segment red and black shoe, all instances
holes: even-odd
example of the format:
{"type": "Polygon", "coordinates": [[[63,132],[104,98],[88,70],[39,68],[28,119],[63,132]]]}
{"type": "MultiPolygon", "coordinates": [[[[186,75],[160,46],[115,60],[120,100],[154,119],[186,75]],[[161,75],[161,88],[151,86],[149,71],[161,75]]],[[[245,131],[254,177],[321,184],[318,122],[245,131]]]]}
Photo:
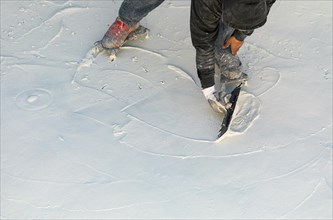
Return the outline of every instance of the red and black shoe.
{"type": "Polygon", "coordinates": [[[121,21],[119,17],[118,16],[114,23],[110,26],[108,30],[105,34],[103,38],[101,43],[104,48],[117,48],[122,46],[126,40],[126,39],[130,33],[134,31],[139,27],[139,23],[137,23],[133,25],[128,25],[121,21]]]}

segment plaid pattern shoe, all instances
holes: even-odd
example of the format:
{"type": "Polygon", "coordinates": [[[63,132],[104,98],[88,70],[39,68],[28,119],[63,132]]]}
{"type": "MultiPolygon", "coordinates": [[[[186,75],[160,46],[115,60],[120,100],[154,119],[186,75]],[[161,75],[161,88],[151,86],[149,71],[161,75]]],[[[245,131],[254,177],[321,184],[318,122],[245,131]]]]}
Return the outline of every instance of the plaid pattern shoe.
{"type": "Polygon", "coordinates": [[[137,23],[133,25],[128,25],[121,21],[119,17],[118,16],[114,23],[110,26],[108,30],[105,34],[102,40],[102,46],[106,48],[117,48],[121,47],[124,43],[129,34],[135,30],[139,27],[139,23],[137,23]]]}

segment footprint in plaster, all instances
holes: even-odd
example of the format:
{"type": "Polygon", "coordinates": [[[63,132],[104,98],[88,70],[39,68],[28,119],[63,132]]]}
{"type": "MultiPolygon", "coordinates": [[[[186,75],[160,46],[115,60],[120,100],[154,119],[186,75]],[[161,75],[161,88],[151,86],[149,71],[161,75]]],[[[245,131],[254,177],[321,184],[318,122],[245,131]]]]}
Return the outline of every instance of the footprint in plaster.
{"type": "Polygon", "coordinates": [[[238,101],[239,104],[237,105],[236,106],[235,114],[232,120],[230,127],[230,133],[233,134],[239,134],[243,133],[252,125],[254,120],[259,116],[260,106],[260,102],[258,98],[251,94],[242,91],[238,101]]]}
{"type": "Polygon", "coordinates": [[[30,90],[26,90],[19,94],[16,98],[16,105],[21,108],[27,110],[38,110],[43,109],[50,105],[52,102],[52,96],[50,92],[46,90],[42,89],[32,89],[30,90]]]}

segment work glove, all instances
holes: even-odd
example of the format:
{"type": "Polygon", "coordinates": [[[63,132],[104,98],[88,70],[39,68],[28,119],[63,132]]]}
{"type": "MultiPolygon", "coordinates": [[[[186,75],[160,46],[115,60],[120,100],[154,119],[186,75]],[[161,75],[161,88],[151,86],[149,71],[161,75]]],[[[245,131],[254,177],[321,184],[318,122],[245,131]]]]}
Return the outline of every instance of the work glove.
{"type": "Polygon", "coordinates": [[[228,101],[227,99],[223,99],[221,100],[217,91],[216,91],[214,86],[212,86],[207,88],[206,88],[202,90],[203,93],[205,97],[208,101],[210,105],[214,111],[220,113],[225,114],[226,112],[227,105],[228,101]]]}

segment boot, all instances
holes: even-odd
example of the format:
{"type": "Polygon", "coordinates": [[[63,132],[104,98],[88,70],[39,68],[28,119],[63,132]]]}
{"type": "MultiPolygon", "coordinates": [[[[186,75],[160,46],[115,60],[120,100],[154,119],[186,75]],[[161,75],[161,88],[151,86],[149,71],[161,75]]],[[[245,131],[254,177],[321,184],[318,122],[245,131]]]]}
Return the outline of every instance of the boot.
{"type": "Polygon", "coordinates": [[[106,48],[117,48],[121,47],[124,43],[129,34],[135,30],[139,27],[139,23],[135,23],[134,25],[128,25],[121,21],[119,17],[118,16],[114,23],[110,26],[108,30],[105,34],[102,40],[102,46],[106,48]]]}

